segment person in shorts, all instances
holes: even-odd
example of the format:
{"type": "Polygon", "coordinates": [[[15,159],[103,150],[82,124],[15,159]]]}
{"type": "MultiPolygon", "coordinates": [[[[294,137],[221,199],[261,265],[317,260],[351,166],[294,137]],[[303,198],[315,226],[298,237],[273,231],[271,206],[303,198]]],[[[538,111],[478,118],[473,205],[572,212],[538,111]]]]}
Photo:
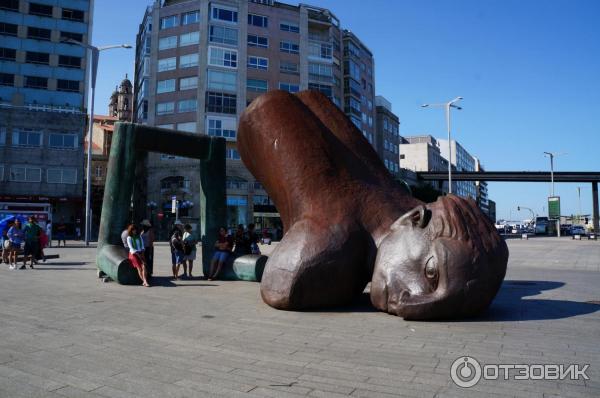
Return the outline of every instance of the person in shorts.
{"type": "Polygon", "coordinates": [[[59,248],[60,246],[61,239],[63,242],[63,246],[67,247],[66,246],[66,239],[67,227],[63,220],[57,225],[56,232],[56,236],[59,248]]]}
{"type": "Polygon", "coordinates": [[[172,263],[172,269],[173,277],[175,280],[179,279],[179,270],[184,261],[184,255],[183,238],[180,227],[181,223],[176,223],[171,233],[170,238],[170,244],[172,263]]]}
{"type": "MultiPolygon", "coordinates": [[[[10,269],[17,269],[17,254],[20,249],[25,237],[24,231],[22,229],[20,220],[16,219],[12,227],[8,231],[7,235],[9,239],[10,245],[9,259],[10,269]]],[[[25,258],[24,256],[23,265],[19,269],[25,269],[25,258]]]]}
{"type": "Polygon", "coordinates": [[[231,252],[233,245],[233,240],[229,234],[228,236],[226,228],[222,226],[219,230],[219,234],[216,242],[215,243],[215,252],[213,255],[211,262],[210,271],[208,277],[209,281],[217,278],[223,266],[226,262],[231,252]]]}
{"type": "Polygon", "coordinates": [[[28,217],[28,222],[25,226],[24,231],[25,237],[24,254],[24,261],[30,260],[30,268],[34,269],[34,263],[37,264],[38,262],[37,260],[40,256],[40,236],[42,231],[41,227],[37,223],[37,219],[33,216],[28,217]]]}
{"type": "Polygon", "coordinates": [[[2,229],[2,234],[0,240],[2,252],[2,262],[6,264],[9,264],[9,256],[11,252],[10,240],[8,236],[8,230],[14,225],[14,221],[9,221],[6,227],[2,229]]]}
{"type": "Polygon", "coordinates": [[[183,241],[184,253],[184,263],[183,261],[184,276],[188,278],[193,278],[192,271],[193,267],[193,263],[196,258],[196,248],[197,240],[193,232],[192,226],[190,224],[186,224],[184,227],[183,241]]]}

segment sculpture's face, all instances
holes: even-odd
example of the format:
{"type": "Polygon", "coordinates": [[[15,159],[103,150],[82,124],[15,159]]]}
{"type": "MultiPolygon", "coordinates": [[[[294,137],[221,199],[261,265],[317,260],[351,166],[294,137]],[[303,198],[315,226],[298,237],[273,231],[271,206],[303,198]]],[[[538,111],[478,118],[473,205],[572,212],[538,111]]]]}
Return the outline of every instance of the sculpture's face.
{"type": "Polygon", "coordinates": [[[505,273],[505,261],[504,268],[478,260],[472,261],[476,256],[472,245],[468,241],[446,238],[433,238],[432,226],[428,224],[429,212],[421,206],[403,216],[392,226],[390,234],[380,244],[371,285],[371,300],[376,307],[391,314],[397,315],[407,319],[438,319],[474,315],[488,306],[498,290],[505,273]]]}

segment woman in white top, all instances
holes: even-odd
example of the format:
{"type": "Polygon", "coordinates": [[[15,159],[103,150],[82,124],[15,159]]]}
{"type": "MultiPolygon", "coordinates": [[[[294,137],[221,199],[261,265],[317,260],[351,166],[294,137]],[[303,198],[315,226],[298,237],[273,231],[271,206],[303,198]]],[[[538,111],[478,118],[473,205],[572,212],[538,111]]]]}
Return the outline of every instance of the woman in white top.
{"type": "Polygon", "coordinates": [[[184,249],[184,263],[183,261],[184,276],[189,278],[193,278],[192,272],[193,266],[193,262],[196,258],[196,246],[197,242],[195,236],[193,235],[192,228],[190,224],[186,224],[184,227],[183,241],[184,249]]]}
{"type": "Polygon", "coordinates": [[[139,234],[136,225],[130,225],[128,229],[127,244],[129,251],[128,257],[133,266],[138,272],[138,274],[143,283],[143,286],[148,287],[150,286],[147,281],[147,274],[145,261],[144,256],[144,246],[143,241],[139,234]]]}

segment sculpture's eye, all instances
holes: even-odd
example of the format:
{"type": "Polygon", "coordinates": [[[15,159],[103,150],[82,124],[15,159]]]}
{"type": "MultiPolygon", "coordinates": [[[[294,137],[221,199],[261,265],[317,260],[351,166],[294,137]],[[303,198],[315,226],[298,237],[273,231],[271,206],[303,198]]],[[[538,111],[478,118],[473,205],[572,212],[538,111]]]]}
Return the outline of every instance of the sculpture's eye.
{"type": "Polygon", "coordinates": [[[424,270],[425,274],[425,275],[428,279],[432,280],[436,278],[437,278],[438,273],[437,266],[437,262],[434,256],[433,256],[428,259],[424,270]]]}

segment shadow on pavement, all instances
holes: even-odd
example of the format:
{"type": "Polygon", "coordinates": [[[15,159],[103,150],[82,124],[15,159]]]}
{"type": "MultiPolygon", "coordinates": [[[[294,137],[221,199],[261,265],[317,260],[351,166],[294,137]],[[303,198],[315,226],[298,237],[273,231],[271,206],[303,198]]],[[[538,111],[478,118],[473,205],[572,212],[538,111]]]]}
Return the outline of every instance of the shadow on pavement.
{"type": "Polygon", "coordinates": [[[220,285],[208,283],[186,283],[188,282],[192,282],[195,280],[182,280],[176,281],[179,283],[174,283],[172,276],[153,276],[150,281],[151,286],[164,287],[181,287],[196,286],[207,287],[216,286],[220,286],[220,285]]]}
{"type": "Polygon", "coordinates": [[[563,319],[586,314],[590,314],[600,310],[600,305],[594,303],[552,299],[546,299],[526,298],[540,294],[544,291],[556,289],[562,287],[566,283],[551,281],[529,281],[505,280],[498,294],[489,309],[482,315],[467,321],[523,321],[544,320],[563,319]]]}

